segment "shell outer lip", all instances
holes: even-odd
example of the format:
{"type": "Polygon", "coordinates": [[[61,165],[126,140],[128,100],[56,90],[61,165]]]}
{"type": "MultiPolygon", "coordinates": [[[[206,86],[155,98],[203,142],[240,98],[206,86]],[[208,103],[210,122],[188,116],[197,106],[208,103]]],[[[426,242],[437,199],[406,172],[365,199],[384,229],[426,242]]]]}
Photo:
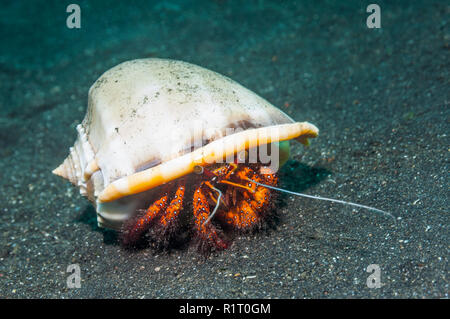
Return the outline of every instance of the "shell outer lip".
{"type": "Polygon", "coordinates": [[[297,123],[284,124],[252,129],[229,135],[208,144],[180,157],[132,175],[123,177],[109,184],[99,195],[97,199],[98,203],[110,202],[122,197],[139,193],[156,187],[193,172],[195,166],[203,166],[211,164],[223,159],[227,155],[234,154],[243,150],[266,144],[288,140],[295,139],[308,146],[308,138],[313,138],[318,136],[319,131],[317,127],[310,123],[306,122],[295,122],[297,123]]]}

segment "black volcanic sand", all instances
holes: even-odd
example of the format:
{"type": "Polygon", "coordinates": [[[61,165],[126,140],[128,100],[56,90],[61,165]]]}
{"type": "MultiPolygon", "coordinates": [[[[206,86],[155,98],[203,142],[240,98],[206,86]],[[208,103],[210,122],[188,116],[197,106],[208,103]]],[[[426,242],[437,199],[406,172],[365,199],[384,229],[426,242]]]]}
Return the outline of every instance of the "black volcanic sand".
{"type": "Polygon", "coordinates": [[[448,298],[449,206],[448,194],[449,148],[449,7],[444,1],[378,2],[382,10],[382,29],[366,28],[366,7],[371,1],[328,1],[300,5],[284,1],[171,1],[151,5],[144,1],[91,2],[79,1],[82,11],[82,28],[74,31],[65,27],[65,1],[10,1],[2,4],[0,15],[2,44],[0,55],[0,298],[111,298],[201,298],[205,297],[334,298],[448,298]],[[284,195],[278,209],[279,219],[275,227],[253,234],[238,236],[230,249],[203,260],[191,246],[161,252],[150,248],[130,252],[120,247],[114,232],[97,228],[93,207],[76,189],[50,172],[65,158],[76,136],[75,127],[84,117],[89,87],[103,72],[122,61],[145,57],[161,57],[185,60],[217,71],[234,79],[266,98],[296,120],[312,122],[320,128],[320,136],[307,148],[293,143],[292,158],[281,171],[282,186],[292,190],[366,204],[391,212],[396,220],[368,211],[331,203],[284,195]],[[81,289],[69,289],[66,285],[68,264],[79,264],[81,271],[81,289]],[[366,267],[377,263],[381,269],[381,288],[368,289],[366,267]]]}

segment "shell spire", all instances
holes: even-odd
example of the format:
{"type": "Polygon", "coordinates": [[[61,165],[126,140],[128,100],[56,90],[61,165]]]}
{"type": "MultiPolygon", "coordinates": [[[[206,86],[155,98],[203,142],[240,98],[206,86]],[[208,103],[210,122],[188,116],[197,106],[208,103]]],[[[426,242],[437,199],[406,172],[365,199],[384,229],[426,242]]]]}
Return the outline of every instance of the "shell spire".
{"type": "Polygon", "coordinates": [[[54,174],[60,176],[68,180],[74,185],[80,187],[80,194],[87,196],[87,186],[86,182],[94,171],[98,170],[98,167],[95,162],[93,152],[87,140],[85,132],[82,125],[77,125],[78,137],[73,147],[70,148],[70,153],[61,165],[60,165],[51,172],[54,174]]]}
{"type": "Polygon", "coordinates": [[[64,161],[63,163],[53,170],[52,173],[58,176],[62,177],[66,179],[68,179],[68,175],[66,171],[66,166],[64,161]]]}
{"type": "Polygon", "coordinates": [[[73,184],[77,186],[78,186],[79,177],[79,165],[76,164],[73,158],[74,152],[74,148],[70,148],[70,153],[61,165],[60,165],[51,172],[54,174],[60,176],[68,180],[73,184]]]}
{"type": "Polygon", "coordinates": [[[69,157],[65,159],[63,163],[53,170],[52,173],[63,178],[68,179],[71,183],[75,184],[76,182],[75,178],[74,180],[74,176],[71,172],[71,166],[69,162],[69,157]]]}

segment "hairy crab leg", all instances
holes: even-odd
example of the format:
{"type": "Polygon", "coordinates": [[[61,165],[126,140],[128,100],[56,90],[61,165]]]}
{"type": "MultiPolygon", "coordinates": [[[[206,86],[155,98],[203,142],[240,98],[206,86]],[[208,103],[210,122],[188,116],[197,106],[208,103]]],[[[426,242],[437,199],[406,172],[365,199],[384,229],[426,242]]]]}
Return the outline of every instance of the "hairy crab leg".
{"type": "Polygon", "coordinates": [[[125,246],[136,244],[142,237],[142,236],[150,227],[155,218],[160,215],[161,211],[164,210],[167,205],[168,199],[168,192],[163,192],[165,193],[146,210],[125,224],[121,232],[122,242],[125,246]]]}
{"type": "Polygon", "coordinates": [[[219,235],[218,231],[214,225],[210,223],[206,223],[210,214],[210,208],[206,197],[202,189],[203,183],[195,190],[193,199],[194,219],[194,227],[196,231],[196,234],[199,240],[199,249],[204,251],[208,251],[213,246],[216,250],[220,250],[227,249],[228,245],[219,235]]]}
{"type": "Polygon", "coordinates": [[[159,238],[157,239],[169,240],[168,236],[172,235],[176,229],[178,225],[178,218],[183,207],[183,202],[185,191],[185,184],[186,183],[182,182],[178,184],[175,194],[172,199],[170,203],[163,213],[162,213],[157,226],[156,232],[159,238]]]}

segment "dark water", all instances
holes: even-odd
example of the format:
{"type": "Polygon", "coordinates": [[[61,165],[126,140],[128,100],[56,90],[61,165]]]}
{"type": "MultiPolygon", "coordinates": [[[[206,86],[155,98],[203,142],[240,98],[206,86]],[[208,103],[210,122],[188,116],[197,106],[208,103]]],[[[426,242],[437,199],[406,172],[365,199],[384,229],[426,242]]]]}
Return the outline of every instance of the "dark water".
{"type": "Polygon", "coordinates": [[[448,294],[449,203],[448,198],[449,106],[449,5],[442,1],[381,1],[381,29],[368,29],[366,7],[371,1],[131,1],[78,1],[81,11],[81,29],[67,29],[67,1],[2,1],[0,13],[0,194],[0,297],[10,298],[25,297],[158,297],[162,298],[229,297],[345,298],[352,297],[447,298],[448,294]],[[280,220],[274,229],[238,237],[231,248],[204,260],[190,249],[124,251],[117,243],[114,233],[96,227],[94,209],[73,187],[50,173],[66,155],[75,138],[75,127],[84,116],[89,86],[105,71],[123,61],[145,57],[173,58],[195,63],[231,77],[270,101],[296,120],[313,122],[321,129],[320,137],[308,148],[294,144],[291,159],[281,172],[282,186],[289,189],[371,205],[390,212],[397,218],[396,222],[372,213],[335,204],[285,196],[279,210],[280,220]],[[81,270],[81,289],[67,289],[67,266],[78,263],[81,270]],[[366,284],[369,264],[378,264],[381,270],[381,288],[369,288],[366,284]]]}

